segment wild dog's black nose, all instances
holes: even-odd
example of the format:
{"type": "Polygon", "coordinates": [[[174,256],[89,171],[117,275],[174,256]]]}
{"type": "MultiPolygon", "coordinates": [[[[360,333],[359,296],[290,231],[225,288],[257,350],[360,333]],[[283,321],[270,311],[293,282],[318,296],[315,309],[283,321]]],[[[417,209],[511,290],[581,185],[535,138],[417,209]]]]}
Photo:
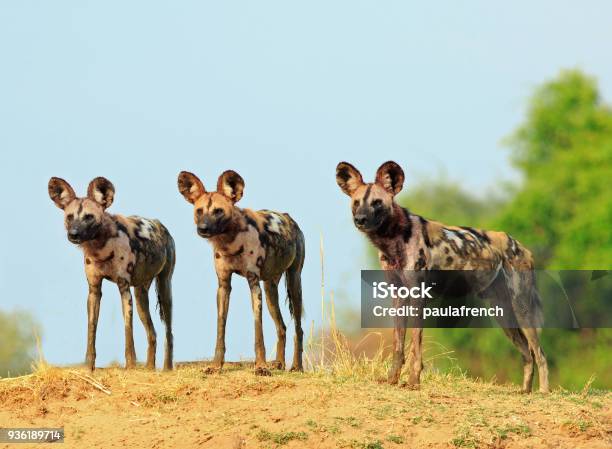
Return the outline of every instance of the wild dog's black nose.
{"type": "Polygon", "coordinates": [[[197,229],[198,233],[201,234],[207,234],[209,231],[209,226],[206,224],[198,224],[197,229]]]}
{"type": "Polygon", "coordinates": [[[357,226],[362,226],[366,224],[367,219],[366,215],[365,215],[359,214],[361,215],[355,215],[354,217],[354,221],[357,226]]]}
{"type": "Polygon", "coordinates": [[[80,234],[78,229],[69,229],[67,233],[67,237],[70,242],[75,243],[80,243],[81,239],[80,234]]]}

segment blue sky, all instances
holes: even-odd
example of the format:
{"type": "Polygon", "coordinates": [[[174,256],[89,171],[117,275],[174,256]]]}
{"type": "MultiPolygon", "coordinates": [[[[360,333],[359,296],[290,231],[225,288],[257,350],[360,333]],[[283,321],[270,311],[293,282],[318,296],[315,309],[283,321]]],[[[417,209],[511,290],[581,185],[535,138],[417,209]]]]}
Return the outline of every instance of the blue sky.
{"type": "MultiPolygon", "coordinates": [[[[101,174],[112,180],[118,190],[111,212],[158,218],[173,232],[179,258],[174,278],[176,360],[189,360],[211,356],[214,350],[216,281],[209,244],[196,236],[189,207],[176,190],[176,176],[181,169],[196,172],[210,188],[224,169],[233,168],[247,180],[242,206],[288,211],[300,224],[307,238],[307,260],[303,275],[307,327],[320,321],[320,291],[319,234],[325,238],[327,288],[341,293],[338,300],[356,304],[365,243],[351,224],[348,200],[335,185],[334,168],[341,159],[355,163],[369,179],[384,160],[394,159],[407,170],[406,189],[444,173],[478,193],[501,181],[518,179],[500,142],[521,120],[532,88],[565,68],[578,67],[597,77],[605,98],[612,96],[610,2],[536,2],[319,2],[155,2],[25,1],[2,2],[0,9],[0,175],[4,212],[0,225],[0,308],[30,310],[43,326],[43,354],[53,363],[82,362],[85,353],[86,291],[81,252],[66,241],[61,213],[48,199],[46,186],[50,176],[65,177],[82,196],[90,179],[101,174]]],[[[245,280],[235,277],[227,333],[228,359],[253,358],[252,316],[245,280]]],[[[98,362],[123,361],[123,326],[116,286],[105,283],[98,337],[98,362]]],[[[272,323],[266,314],[265,331],[268,354],[272,357],[275,338],[272,323]]],[[[137,352],[143,358],[146,344],[141,324],[135,316],[137,352]]]]}

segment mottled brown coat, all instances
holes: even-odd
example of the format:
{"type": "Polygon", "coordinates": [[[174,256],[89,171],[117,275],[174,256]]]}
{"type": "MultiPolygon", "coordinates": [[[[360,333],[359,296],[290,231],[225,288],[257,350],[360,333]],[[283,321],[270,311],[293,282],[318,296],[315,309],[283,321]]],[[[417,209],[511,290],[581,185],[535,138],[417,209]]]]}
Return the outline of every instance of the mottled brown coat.
{"type": "MultiPolygon", "coordinates": [[[[503,328],[505,332],[522,354],[524,365],[523,391],[531,392],[534,364],[534,360],[538,367],[541,392],[548,391],[548,372],[546,359],[539,342],[539,330],[526,323],[540,322],[541,307],[535,286],[534,265],[531,252],[505,232],[488,231],[466,227],[449,226],[418,216],[399,206],[393,198],[402,190],[405,174],[398,164],[389,160],[377,170],[375,183],[365,183],[360,172],[351,164],[344,162],[337,165],[336,180],[342,191],[351,197],[353,218],[356,227],[366,235],[379,251],[381,267],[385,270],[401,270],[405,273],[426,270],[470,270],[476,293],[493,300],[503,294],[511,301],[516,320],[520,324],[515,328],[503,328]]],[[[404,362],[405,320],[397,319],[394,331],[394,362],[389,374],[389,383],[398,383],[404,362]]],[[[409,349],[409,385],[418,385],[422,368],[422,328],[413,328],[411,345],[409,349]]]]}
{"type": "Polygon", "coordinates": [[[279,305],[278,285],[282,275],[285,274],[290,311],[295,325],[294,355],[292,369],[302,371],[303,332],[301,327],[302,307],[301,273],[305,255],[304,237],[296,222],[287,214],[266,210],[255,211],[236,207],[236,203],[243,197],[244,181],[236,172],[230,170],[223,173],[218,179],[216,191],[208,192],[199,178],[190,172],[180,172],[178,179],[178,189],[187,201],[194,205],[194,218],[198,234],[213,245],[215,270],[218,278],[217,303],[218,313],[216,346],[213,364],[214,369],[220,369],[224,363],[225,349],[225,330],[231,287],[231,277],[235,273],[247,279],[251,293],[251,302],[255,319],[255,374],[268,375],[262,326],[262,295],[260,280],[264,283],[265,296],[270,314],[275,323],[278,337],[275,361],[271,364],[274,368],[285,369],[286,326],[283,321],[279,305]]]}
{"type": "Polygon", "coordinates": [[[102,177],[96,178],[89,184],[87,197],[78,198],[72,188],[64,179],[50,178],[48,189],[50,197],[58,207],[64,210],[64,220],[69,241],[80,246],[84,254],[85,271],[89,287],[88,304],[88,336],[86,364],[92,371],[95,366],[95,343],[100,304],[102,294],[101,285],[104,279],[117,283],[120,292],[125,325],[125,346],[126,368],[134,367],[136,362],[132,325],[133,311],[130,287],[134,287],[137,310],[146,331],[148,340],[147,367],[153,369],[155,365],[156,345],[156,335],[149,309],[148,291],[155,278],[160,315],[165,324],[166,332],[166,344],[164,362],[164,369],[172,369],[173,338],[171,325],[172,311],[171,279],[175,263],[175,248],[173,239],[166,228],[157,220],[151,220],[136,216],[113,215],[106,211],[113,201],[115,189],[111,182],[102,177]]]}

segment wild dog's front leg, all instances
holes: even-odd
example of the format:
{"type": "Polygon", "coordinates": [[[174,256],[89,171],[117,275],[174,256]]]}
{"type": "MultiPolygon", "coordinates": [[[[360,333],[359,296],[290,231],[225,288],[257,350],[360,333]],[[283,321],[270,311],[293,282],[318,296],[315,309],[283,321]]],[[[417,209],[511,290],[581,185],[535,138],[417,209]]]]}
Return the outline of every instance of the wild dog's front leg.
{"type": "Polygon", "coordinates": [[[92,372],[95,368],[96,350],[95,348],[96,340],[96,333],[102,294],[101,287],[102,279],[88,279],[89,289],[87,306],[88,316],[88,329],[86,359],[86,365],[92,372]]]}
{"type": "MultiPolygon", "coordinates": [[[[408,360],[409,372],[408,387],[415,389],[419,387],[420,381],[420,375],[423,368],[422,359],[422,345],[423,323],[423,318],[422,314],[424,306],[423,299],[411,298],[410,303],[412,310],[417,311],[416,315],[412,321],[411,319],[411,340],[409,350],[408,360]]],[[[417,281],[412,276],[414,286],[417,281]]]]}
{"type": "Polygon", "coordinates": [[[251,300],[254,317],[255,337],[255,374],[258,375],[267,376],[272,375],[266,365],[265,345],[264,341],[262,322],[262,293],[258,276],[250,273],[247,276],[251,293],[251,300]]]}
{"type": "Polygon", "coordinates": [[[396,384],[398,383],[405,360],[404,358],[405,336],[406,330],[403,322],[399,325],[397,321],[404,321],[398,318],[395,324],[393,335],[394,346],[393,347],[393,357],[392,364],[388,376],[388,382],[391,384],[396,384]]]}
{"type": "Polygon", "coordinates": [[[121,297],[124,320],[125,336],[125,350],[126,368],[134,368],[136,364],[136,358],[133,335],[133,310],[132,297],[129,283],[124,279],[119,279],[118,284],[121,297]]]}
{"type": "Polygon", "coordinates": [[[420,375],[423,367],[422,360],[422,338],[423,328],[413,328],[411,332],[411,342],[409,350],[409,375],[408,386],[414,388],[418,388],[420,381],[420,375]]]}
{"type": "MultiPolygon", "coordinates": [[[[406,327],[406,317],[395,316],[394,321],[393,344],[393,356],[392,365],[388,375],[388,382],[391,384],[397,384],[399,381],[401,373],[405,360],[404,355],[406,327]]],[[[397,310],[403,303],[399,298],[394,298],[393,305],[397,310]]]]}
{"type": "Polygon", "coordinates": [[[215,353],[213,364],[211,368],[212,371],[221,369],[224,363],[225,349],[225,331],[230,298],[231,288],[231,272],[218,272],[217,309],[218,313],[217,320],[217,335],[215,353]]]}

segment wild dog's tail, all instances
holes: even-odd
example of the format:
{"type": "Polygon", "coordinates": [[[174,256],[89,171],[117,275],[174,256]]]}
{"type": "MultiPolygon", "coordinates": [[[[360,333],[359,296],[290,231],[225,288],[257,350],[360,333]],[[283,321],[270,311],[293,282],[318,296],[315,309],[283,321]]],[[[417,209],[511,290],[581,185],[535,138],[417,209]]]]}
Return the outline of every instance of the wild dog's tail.
{"type": "Polygon", "coordinates": [[[167,238],[166,249],[166,263],[163,269],[156,278],[156,288],[160,318],[165,323],[165,334],[166,340],[164,360],[164,370],[171,370],[173,366],[173,344],[172,321],[172,297],[171,280],[175,264],[176,257],[175,250],[175,243],[166,229],[167,238]]]}
{"type": "Polygon", "coordinates": [[[285,278],[288,297],[287,296],[289,310],[291,315],[294,320],[296,319],[296,311],[299,312],[299,318],[300,320],[303,313],[302,293],[300,272],[289,269],[285,274],[285,278]]]}
{"type": "Polygon", "coordinates": [[[171,280],[169,276],[165,275],[163,271],[161,272],[156,279],[157,306],[158,306],[160,318],[165,324],[172,320],[172,303],[171,284],[171,280]]]}
{"type": "Polygon", "coordinates": [[[301,273],[305,257],[305,243],[303,234],[296,224],[297,231],[296,242],[297,246],[296,251],[296,255],[293,263],[287,270],[285,274],[285,282],[288,296],[287,297],[290,314],[294,320],[300,321],[303,314],[302,287],[301,284],[301,273]]]}
{"type": "Polygon", "coordinates": [[[171,325],[172,317],[172,302],[171,279],[173,274],[176,256],[174,240],[168,232],[167,234],[166,257],[166,263],[162,271],[157,275],[155,284],[157,296],[159,312],[161,320],[165,323],[167,327],[171,325]]]}
{"type": "Polygon", "coordinates": [[[533,318],[535,328],[542,329],[544,322],[544,316],[541,298],[537,289],[534,278],[531,293],[531,310],[533,318]]]}
{"type": "Polygon", "coordinates": [[[525,271],[512,271],[512,277],[518,277],[516,284],[520,287],[512,297],[512,302],[513,310],[518,319],[520,327],[540,329],[543,325],[544,319],[543,309],[541,299],[537,289],[535,272],[532,270],[525,271]]]}

